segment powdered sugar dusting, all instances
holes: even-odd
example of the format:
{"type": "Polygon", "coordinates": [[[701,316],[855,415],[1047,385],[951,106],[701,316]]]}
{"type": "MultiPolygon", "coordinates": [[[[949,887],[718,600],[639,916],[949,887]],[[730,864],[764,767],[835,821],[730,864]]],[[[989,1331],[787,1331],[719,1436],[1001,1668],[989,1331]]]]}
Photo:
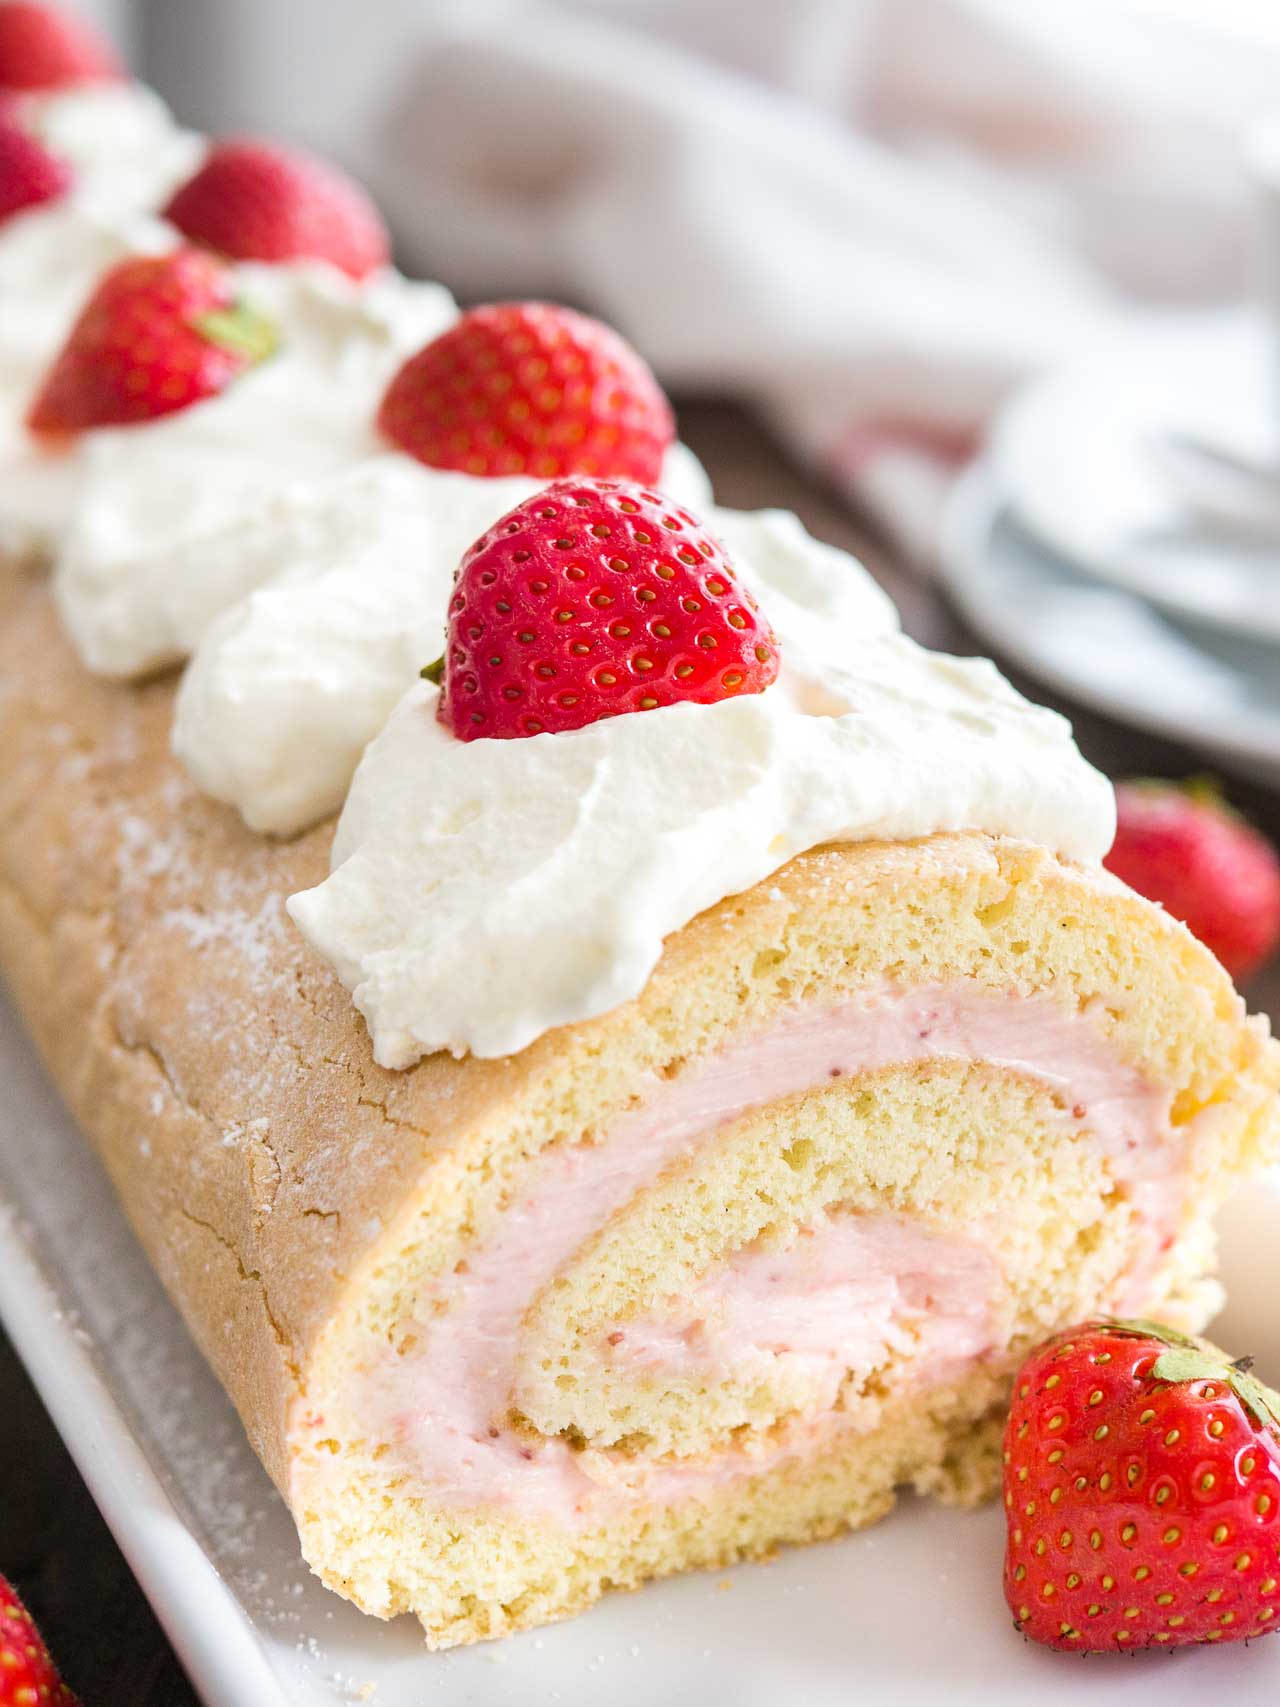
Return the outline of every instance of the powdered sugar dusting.
{"type": "Polygon", "coordinates": [[[279,949],[286,930],[290,930],[281,895],[271,894],[254,910],[225,905],[210,913],[189,907],[171,909],[164,917],[183,932],[193,948],[200,949],[214,943],[223,943],[231,946],[259,988],[264,980],[274,979],[279,963],[279,949]]]}

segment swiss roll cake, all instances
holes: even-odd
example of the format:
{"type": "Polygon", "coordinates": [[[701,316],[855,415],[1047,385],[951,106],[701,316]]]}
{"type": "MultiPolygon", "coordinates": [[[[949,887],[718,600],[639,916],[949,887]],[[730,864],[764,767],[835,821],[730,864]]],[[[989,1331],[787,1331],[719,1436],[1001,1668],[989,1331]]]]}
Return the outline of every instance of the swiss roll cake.
{"type": "MultiPolygon", "coordinates": [[[[378,1616],[414,1611],[437,1646],[501,1634],[582,1608],[606,1589],[836,1533],[882,1516],[903,1486],[966,1502],[992,1491],[1006,1384],[1021,1352],[1056,1327],[1102,1308],[1198,1328],[1215,1309],[1213,1210],[1274,1150],[1279,1066],[1263,1022],[1248,1020],[1224,972],[1181,926],[1104,874],[1084,850],[1062,856],[1024,832],[1058,802],[1085,840],[1107,841],[1105,792],[1045,713],[1044,791],[996,831],[949,829],[819,843],[718,900],[676,884],[695,917],[667,929],[671,882],[606,916],[585,844],[579,901],[597,916],[596,962],[540,891],[566,846],[525,847],[527,903],[470,912],[479,844],[429,878],[404,868],[392,910],[439,883],[439,957],[407,1006],[358,905],[338,906],[328,888],[372,842],[382,760],[391,755],[409,804],[438,809],[405,756],[443,735],[427,682],[415,689],[361,761],[346,854],[330,876],[331,821],[288,841],[265,839],[195,789],[169,753],[173,686],[95,681],[74,658],[39,579],[12,573],[3,584],[0,948],[7,976],[60,1085],[106,1163],[137,1231],[296,1517],[307,1557],[326,1582],[378,1616]],[[361,994],[369,1019],[289,917],[285,898],[361,994]],[[519,1041],[575,989],[585,1013],[519,1041]],[[577,975],[538,968],[563,935],[577,975]],[[451,1036],[433,1035],[449,989],[458,991],[451,1036]],[[601,959],[640,987],[584,976],[601,959]]],[[[471,742],[473,795],[456,786],[451,823],[420,829],[423,844],[464,842],[492,743],[471,742]]],[[[740,838],[725,800],[713,815],[729,837],[690,862],[690,881],[740,838]]],[[[1017,742],[988,707],[989,739],[1016,760],[1017,742]]],[[[620,828],[634,844],[646,816],[630,810],[620,828]]],[[[604,862],[629,883],[618,848],[604,862]]]]}
{"type": "MultiPolygon", "coordinates": [[[[549,303],[498,303],[468,310],[381,267],[350,275],[349,192],[258,145],[210,154],[173,203],[133,194],[147,240],[110,226],[109,263],[76,319],[62,300],[38,388],[0,377],[0,866],[0,964],[28,1026],[185,1322],[231,1396],[322,1580],[378,1618],[413,1613],[437,1648],[497,1636],[579,1611],[609,1590],[863,1527],[904,1489],[969,1504],[995,1491],[1012,1371],[1045,1336],[1101,1312],[1197,1331],[1217,1309],[1213,1215],[1280,1145],[1280,1050],[1188,930],[1105,872],[1115,801],[1059,716],[1025,701],[990,664],[916,646],[863,568],[782,513],[718,507],[651,372],[615,332],[549,303]],[[290,247],[296,229],[327,232],[326,255],[290,247]],[[248,181],[271,194],[237,225],[248,181]]],[[[37,281],[58,221],[38,207],[28,218],[37,281]]],[[[27,250],[0,234],[0,294],[27,250]]]]}

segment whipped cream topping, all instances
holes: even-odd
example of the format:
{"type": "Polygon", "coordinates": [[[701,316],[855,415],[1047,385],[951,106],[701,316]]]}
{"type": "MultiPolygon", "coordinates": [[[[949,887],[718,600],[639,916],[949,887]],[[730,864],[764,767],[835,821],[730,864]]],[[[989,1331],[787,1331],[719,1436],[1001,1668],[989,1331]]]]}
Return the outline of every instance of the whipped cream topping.
{"type": "MultiPolygon", "coordinates": [[[[783,517],[714,516],[779,634],[787,665],[768,694],[712,707],[679,706],[524,742],[456,743],[430,715],[434,689],[414,684],[364,758],[338,832],[331,879],[292,902],[299,925],[352,989],[384,1063],[403,1066],[436,1048],[504,1055],[553,1026],[603,1012],[639,992],[671,930],[820,841],[972,827],[1018,834],[1091,858],[1110,837],[1110,791],[1078,756],[1065,723],[1020,701],[989,665],[930,657],[896,634],[893,610],[869,582],[783,517]],[[483,947],[484,971],[459,1002],[440,943],[483,947]]],[[[145,674],[200,648],[179,704],[174,746],[199,783],[261,829],[290,833],[338,806],[360,752],[441,640],[449,579],[465,546],[534,485],[438,473],[386,454],[371,425],[377,401],[397,363],[449,324],[457,313],[446,291],[388,273],[359,285],[321,264],[239,267],[245,295],[281,325],[282,349],[215,399],[144,427],[90,432],[60,454],[33,444],[18,424],[34,379],[22,366],[39,347],[42,366],[75,311],[68,274],[90,282],[119,251],[164,249],[174,234],[143,211],[193,168],[203,143],[176,130],[154,96],[129,85],[34,101],[29,118],[82,172],[73,197],[18,218],[0,246],[0,291],[43,318],[0,347],[0,544],[59,543],[55,593],[71,637],[90,668],[115,677],[145,674]]],[[[700,470],[676,453],[663,484],[697,508],[706,495],[700,470]]]]}
{"type": "Polygon", "coordinates": [[[18,118],[78,174],[73,193],[84,200],[131,210],[156,207],[198,166],[206,145],[199,135],[179,127],[167,106],[154,91],[135,81],[107,81],[18,97],[18,118]]]}
{"type": "MultiPolygon", "coordinates": [[[[291,834],[340,808],[363,747],[376,735],[423,665],[441,654],[452,577],[464,550],[506,511],[537,488],[525,479],[483,480],[423,468],[404,457],[389,455],[354,470],[328,488],[322,503],[252,532],[226,560],[226,570],[253,577],[274,559],[279,573],[223,614],[197,647],[177,698],[173,749],[201,789],[237,807],[251,829],[291,834]]],[[[794,517],[778,512],[712,511],[712,524],[728,541],[750,587],[768,607],[789,656],[798,661],[837,642],[837,636],[885,630],[895,623],[892,607],[846,556],[809,538],[794,517]]],[[[669,455],[662,487],[706,514],[706,476],[687,450],[677,445],[669,455]]]]}
{"type": "Polygon", "coordinates": [[[27,434],[22,418],[38,383],[99,276],[125,254],[160,252],[172,246],[177,234],[154,214],[174,187],[196,169],[205,146],[201,137],[178,128],[160,98],[139,84],[113,83],[21,98],[19,117],[74,168],[76,178],[66,196],[15,215],[0,227],[0,551],[50,550],[75,497],[74,459],[46,451],[27,434]]]}
{"type": "Polygon", "coordinates": [[[1079,755],[1066,720],[1021,698],[989,662],[931,654],[895,632],[813,619],[809,645],[789,634],[782,605],[762,586],[762,605],[779,632],[783,673],[766,692],[709,705],[684,704],[610,718],[567,733],[461,742],[435,717],[438,689],[423,681],[410,689],[360,762],[333,843],[331,876],[290,900],[289,910],[310,944],[331,963],[366,1019],[379,1063],[401,1069],[436,1049],[494,1057],[519,1051],[547,1030],[609,1011],[639,994],[659,958],[664,938],[708,907],[761,881],[802,851],[832,841],[911,838],[964,828],[1019,837],[1081,860],[1100,860],[1113,838],[1114,806],[1110,784],[1079,755]]]}
{"type": "Polygon", "coordinates": [[[72,638],[89,668],[114,677],[146,673],[181,658],[215,615],[252,586],[240,552],[256,563],[254,531],[274,513],[305,528],[306,491],[382,451],[372,420],[387,379],[402,359],[452,322],[457,309],[441,286],[409,281],[389,271],[359,284],[320,262],[274,266],[246,263],[237,268],[245,299],[277,322],[282,338],[277,353],[233,381],[222,395],[151,423],[84,434],[77,452],[77,495],[55,573],[55,595],[72,638]]]}

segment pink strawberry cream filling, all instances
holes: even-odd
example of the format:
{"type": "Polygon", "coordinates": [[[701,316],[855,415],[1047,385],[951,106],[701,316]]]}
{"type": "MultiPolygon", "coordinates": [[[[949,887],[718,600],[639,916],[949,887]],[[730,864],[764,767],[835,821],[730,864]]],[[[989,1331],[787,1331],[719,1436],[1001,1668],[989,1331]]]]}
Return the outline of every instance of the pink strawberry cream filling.
{"type": "Polygon", "coordinates": [[[965,984],[908,989],[876,988],[831,1007],[799,1006],[670,1081],[654,1081],[649,1101],[620,1118],[600,1143],[550,1146],[529,1165],[513,1200],[456,1271],[434,1281],[421,1300],[412,1351],[380,1354],[353,1374],[352,1403],[371,1432],[395,1445],[398,1464],[438,1503],[520,1509],[570,1526],[606,1516],[621,1501],[678,1499],[817,1450],[839,1432],[869,1426],[856,1389],[891,1358],[922,1385],[945,1381],[1002,1349],[995,1317],[1003,1276],[979,1225],[962,1236],[896,1215],[829,1212],[784,1247],[748,1246],[657,1312],[616,1323],[577,1371],[589,1381],[592,1367],[651,1381],[795,1374],[805,1383],[806,1403],[783,1426],[698,1456],[659,1459],[610,1448],[585,1450],[510,1422],[523,1408],[521,1359],[526,1314],[589,1240],[668,1169],[688,1161],[724,1127],[755,1108],[819,1088],[842,1076],[935,1059],[982,1062],[1023,1075],[1053,1092],[1065,1139],[1094,1143],[1131,1206],[1135,1228],[1133,1260],[1107,1305],[1130,1313],[1145,1307],[1157,1266],[1180,1221],[1185,1190],[1184,1149],[1170,1122],[1170,1095],[1120,1059],[1089,1014],[1071,1015],[1046,996],[1020,998],[965,984]]]}
{"type": "Polygon", "coordinates": [[[848,1371],[874,1370],[889,1355],[929,1355],[931,1378],[940,1378],[935,1357],[961,1366],[988,1348],[990,1342],[989,1299],[996,1272],[989,1253],[973,1242],[932,1232],[910,1217],[846,1213],[803,1228],[787,1248],[747,1247],[666,1311],[630,1321],[605,1335],[605,1356],[616,1366],[665,1377],[750,1375],[780,1364],[815,1380],[821,1396],[810,1401],[825,1410],[835,1403],[848,1371]]]}

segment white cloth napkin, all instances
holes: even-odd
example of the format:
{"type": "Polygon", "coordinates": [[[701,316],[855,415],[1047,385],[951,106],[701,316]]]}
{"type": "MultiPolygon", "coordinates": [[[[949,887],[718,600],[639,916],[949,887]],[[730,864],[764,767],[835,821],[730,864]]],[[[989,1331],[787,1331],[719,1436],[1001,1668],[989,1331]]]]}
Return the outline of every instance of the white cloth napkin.
{"type": "Polygon", "coordinates": [[[402,84],[364,165],[387,204],[412,260],[471,296],[540,292],[581,302],[623,327],[672,387],[737,395],[753,403],[811,464],[877,511],[916,558],[927,559],[945,476],[971,453],[994,407],[1017,381],[1115,327],[1137,299],[1213,300],[1240,290],[1248,198],[1236,143],[1240,120],[1260,105],[1277,58],[1145,20],[1114,0],[1045,9],[1037,28],[1011,0],[813,0],[728,6],[709,0],[613,0],[609,5],[483,4],[427,9],[404,44],[402,84]],[[1161,55],[1152,60],[1150,30],[1160,28],[1161,55]]]}

